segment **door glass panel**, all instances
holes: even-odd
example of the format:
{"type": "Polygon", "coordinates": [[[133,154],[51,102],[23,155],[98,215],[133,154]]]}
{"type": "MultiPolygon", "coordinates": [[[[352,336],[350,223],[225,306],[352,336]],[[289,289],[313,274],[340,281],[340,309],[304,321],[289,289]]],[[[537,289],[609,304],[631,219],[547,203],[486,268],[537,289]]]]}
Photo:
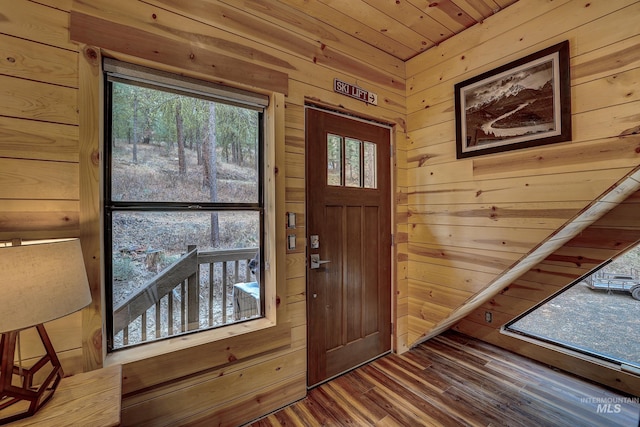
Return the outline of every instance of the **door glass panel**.
{"type": "Polygon", "coordinates": [[[342,185],[342,137],[328,133],[327,138],[327,185],[334,186],[338,186],[342,185]]]}
{"type": "Polygon", "coordinates": [[[350,187],[362,187],[361,176],[361,150],[362,142],[359,140],[349,138],[345,138],[345,186],[350,187]]]}
{"type": "Polygon", "coordinates": [[[377,188],[377,148],[376,144],[369,142],[364,142],[364,156],[363,160],[364,176],[364,188],[377,188]]]}

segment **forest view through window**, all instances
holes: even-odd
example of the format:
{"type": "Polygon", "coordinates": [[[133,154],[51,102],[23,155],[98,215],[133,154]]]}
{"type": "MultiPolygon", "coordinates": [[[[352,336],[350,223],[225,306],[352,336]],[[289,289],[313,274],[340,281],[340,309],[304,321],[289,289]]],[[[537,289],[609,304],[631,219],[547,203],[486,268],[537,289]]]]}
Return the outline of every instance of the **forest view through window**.
{"type": "Polygon", "coordinates": [[[264,213],[262,177],[263,123],[263,100],[258,96],[258,103],[246,103],[244,98],[220,90],[177,76],[140,72],[140,67],[133,67],[133,72],[117,63],[113,66],[105,64],[106,82],[105,205],[106,291],[110,315],[108,319],[108,346],[113,350],[177,335],[222,326],[263,315],[264,287],[261,278],[261,259],[264,213]]]}
{"type": "Polygon", "coordinates": [[[640,245],[636,245],[629,250],[575,282],[533,309],[504,326],[506,331],[562,347],[618,365],[624,370],[640,373],[640,245]]]}

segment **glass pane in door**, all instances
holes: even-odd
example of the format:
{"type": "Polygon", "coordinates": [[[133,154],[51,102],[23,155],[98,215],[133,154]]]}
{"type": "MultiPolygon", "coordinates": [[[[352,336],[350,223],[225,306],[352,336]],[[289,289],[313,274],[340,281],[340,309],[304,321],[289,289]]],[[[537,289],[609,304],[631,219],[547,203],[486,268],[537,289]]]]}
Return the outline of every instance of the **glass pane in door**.
{"type": "Polygon", "coordinates": [[[364,154],[363,158],[364,178],[364,188],[377,188],[377,148],[376,144],[369,142],[364,142],[364,154]]]}
{"type": "Polygon", "coordinates": [[[327,138],[327,185],[334,186],[342,186],[342,137],[328,133],[327,138]]]}
{"type": "Polygon", "coordinates": [[[355,139],[345,138],[345,186],[350,187],[362,187],[361,176],[361,151],[362,141],[355,139]]]}

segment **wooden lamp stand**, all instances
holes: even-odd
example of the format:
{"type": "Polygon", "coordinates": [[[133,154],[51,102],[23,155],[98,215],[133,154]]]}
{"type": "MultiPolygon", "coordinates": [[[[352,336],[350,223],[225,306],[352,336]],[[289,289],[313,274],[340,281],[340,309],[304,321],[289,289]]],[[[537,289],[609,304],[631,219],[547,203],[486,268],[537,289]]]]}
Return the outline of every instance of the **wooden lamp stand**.
{"type": "Polygon", "coordinates": [[[16,366],[14,358],[20,331],[12,331],[3,333],[0,340],[0,353],[2,360],[0,367],[0,425],[31,416],[37,412],[52,396],[60,381],[63,376],[63,370],[43,324],[39,324],[35,326],[46,353],[30,368],[23,368],[21,359],[16,366]],[[34,379],[37,373],[41,370],[46,377],[40,384],[34,386],[34,379]]]}

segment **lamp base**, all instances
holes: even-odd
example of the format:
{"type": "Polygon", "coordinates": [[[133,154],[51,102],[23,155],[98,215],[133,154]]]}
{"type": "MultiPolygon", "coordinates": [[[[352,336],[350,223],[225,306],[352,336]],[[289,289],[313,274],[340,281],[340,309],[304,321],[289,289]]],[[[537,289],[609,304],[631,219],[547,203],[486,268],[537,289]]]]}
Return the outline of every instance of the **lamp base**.
{"type": "Polygon", "coordinates": [[[2,334],[0,341],[0,353],[2,360],[0,367],[0,425],[31,416],[37,412],[52,396],[64,374],[59,360],[43,325],[44,324],[35,325],[46,354],[28,369],[16,365],[14,360],[16,348],[16,344],[20,331],[13,331],[2,334]]]}

